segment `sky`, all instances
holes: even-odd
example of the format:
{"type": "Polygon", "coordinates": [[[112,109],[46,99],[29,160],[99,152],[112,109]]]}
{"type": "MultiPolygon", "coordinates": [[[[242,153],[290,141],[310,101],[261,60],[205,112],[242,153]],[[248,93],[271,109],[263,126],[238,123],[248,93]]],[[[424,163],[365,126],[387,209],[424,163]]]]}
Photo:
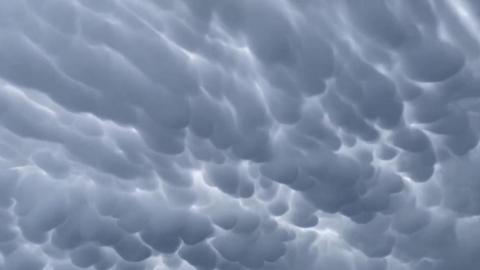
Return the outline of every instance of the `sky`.
{"type": "Polygon", "coordinates": [[[0,270],[317,270],[480,270],[480,75],[480,3],[472,0],[37,0],[0,0],[0,270]]]}

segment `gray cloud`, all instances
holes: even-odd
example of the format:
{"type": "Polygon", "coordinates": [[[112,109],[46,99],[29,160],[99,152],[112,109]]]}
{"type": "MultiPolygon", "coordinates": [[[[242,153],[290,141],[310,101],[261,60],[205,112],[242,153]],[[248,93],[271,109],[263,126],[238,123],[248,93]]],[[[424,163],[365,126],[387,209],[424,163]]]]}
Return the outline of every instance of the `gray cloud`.
{"type": "Polygon", "coordinates": [[[0,0],[0,269],[24,270],[125,269],[233,270],[250,269],[420,270],[478,269],[480,196],[477,181],[479,156],[478,137],[480,133],[478,81],[479,5],[471,0],[450,1],[254,0],[159,1],[29,0],[14,1],[0,0]]]}

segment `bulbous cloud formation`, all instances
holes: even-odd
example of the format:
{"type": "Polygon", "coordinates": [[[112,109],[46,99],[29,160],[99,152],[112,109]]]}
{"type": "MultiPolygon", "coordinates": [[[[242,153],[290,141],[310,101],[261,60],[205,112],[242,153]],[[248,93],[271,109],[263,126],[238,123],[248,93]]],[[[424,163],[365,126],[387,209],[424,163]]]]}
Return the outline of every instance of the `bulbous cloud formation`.
{"type": "Polygon", "coordinates": [[[316,269],[351,270],[480,270],[480,147],[478,143],[480,131],[480,31],[480,6],[476,0],[201,0],[0,0],[0,270],[131,270],[177,269],[182,270],[305,270],[316,269]]]}

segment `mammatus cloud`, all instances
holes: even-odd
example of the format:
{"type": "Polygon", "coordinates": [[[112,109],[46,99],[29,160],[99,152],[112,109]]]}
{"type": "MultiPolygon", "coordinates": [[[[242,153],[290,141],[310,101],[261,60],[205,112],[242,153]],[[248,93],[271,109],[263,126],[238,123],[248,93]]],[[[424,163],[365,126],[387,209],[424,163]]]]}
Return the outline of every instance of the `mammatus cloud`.
{"type": "Polygon", "coordinates": [[[81,269],[156,270],[167,269],[190,270],[304,270],[314,269],[349,270],[477,270],[480,266],[480,150],[478,144],[480,129],[480,61],[480,5],[475,0],[406,1],[384,0],[175,0],[0,0],[0,270],[68,270],[81,269]]]}

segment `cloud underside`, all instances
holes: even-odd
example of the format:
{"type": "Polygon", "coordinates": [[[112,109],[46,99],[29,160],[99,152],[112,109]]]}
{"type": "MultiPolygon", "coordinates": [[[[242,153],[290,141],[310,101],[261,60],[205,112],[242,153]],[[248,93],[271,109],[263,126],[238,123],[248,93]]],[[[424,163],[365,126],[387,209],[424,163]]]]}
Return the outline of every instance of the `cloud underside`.
{"type": "Polygon", "coordinates": [[[82,269],[155,270],[166,269],[193,270],[316,270],[476,270],[480,268],[480,149],[478,145],[480,130],[480,45],[480,5],[474,0],[443,1],[391,0],[202,0],[0,0],[0,270],[69,270],[82,269]]]}

